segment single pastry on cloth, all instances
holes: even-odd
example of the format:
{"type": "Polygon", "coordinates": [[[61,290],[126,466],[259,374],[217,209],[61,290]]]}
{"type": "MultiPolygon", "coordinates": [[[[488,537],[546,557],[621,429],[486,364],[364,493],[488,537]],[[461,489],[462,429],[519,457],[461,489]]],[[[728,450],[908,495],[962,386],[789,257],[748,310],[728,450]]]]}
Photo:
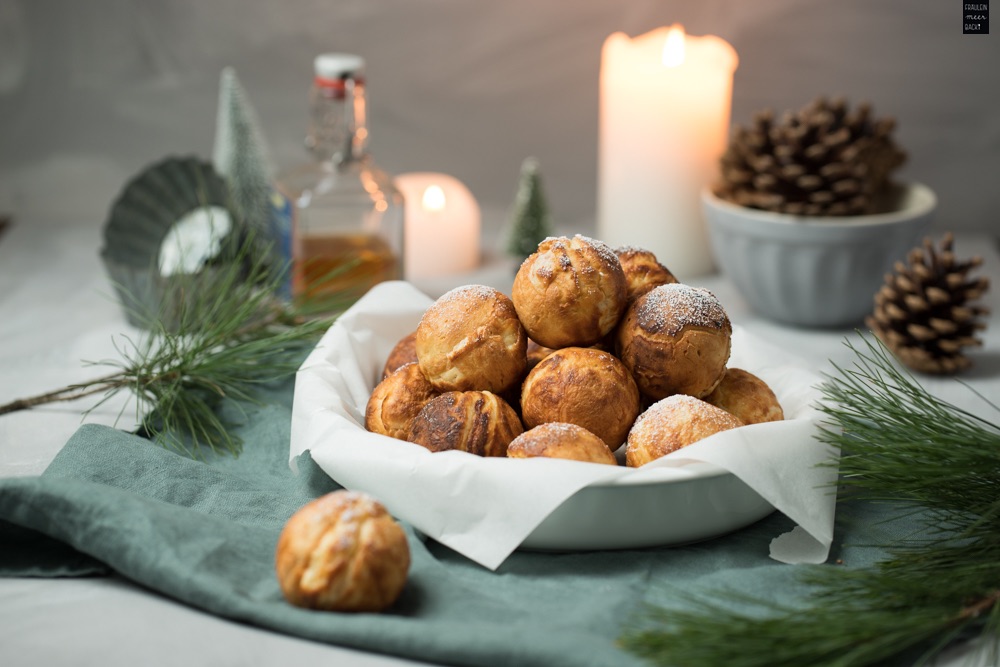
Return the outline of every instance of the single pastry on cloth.
{"type": "Polygon", "coordinates": [[[399,340],[390,353],[383,368],[382,378],[385,378],[395,370],[408,363],[416,362],[417,358],[415,346],[416,338],[416,331],[414,331],[403,338],[399,340]]]}
{"type": "Polygon", "coordinates": [[[301,607],[331,611],[376,612],[384,610],[396,601],[404,588],[410,564],[410,553],[405,532],[380,503],[368,495],[358,492],[339,490],[320,497],[303,506],[289,518],[280,534],[276,550],[276,573],[283,594],[291,604],[301,607]]]}
{"type": "Polygon", "coordinates": [[[736,368],[728,368],[719,384],[704,400],[736,416],[745,424],[751,424],[774,421],[784,420],[783,410],[775,394],[765,382],[755,375],[745,370],[736,368]]]}
{"type": "Polygon", "coordinates": [[[655,400],[679,393],[701,398],[710,393],[722,379],[730,355],[732,328],[729,318],[717,298],[707,290],[679,283],[658,286],[636,299],[630,306],[618,328],[616,342],[619,357],[632,374],[641,392],[655,400]]]}
{"type": "Polygon", "coordinates": [[[550,422],[533,427],[515,438],[510,444],[507,450],[507,458],[523,458],[542,457],[566,459],[613,465],[617,465],[617,461],[611,450],[603,440],[585,428],[574,424],[555,422],[550,422]]]}
{"type": "Polygon", "coordinates": [[[605,243],[579,235],[570,238],[562,237],[549,238],[540,243],[537,250],[522,263],[515,276],[511,296],[518,315],[530,338],[542,346],[555,349],[573,346],[585,347],[597,343],[616,326],[627,304],[627,293],[625,276],[617,256],[605,243]]]}
{"type": "Polygon", "coordinates": [[[415,345],[418,362],[425,376],[439,391],[462,391],[479,390],[500,393],[522,379],[526,363],[527,337],[510,298],[494,288],[481,285],[467,285],[450,290],[438,299],[425,311],[417,327],[415,345]]]}
{"type": "Polygon", "coordinates": [[[745,425],[737,417],[700,399],[681,394],[676,394],[656,402],[638,417],[628,435],[626,449],[626,466],[638,467],[719,432],[745,425]]]}
{"type": "Polygon", "coordinates": [[[640,396],[636,384],[627,368],[613,354],[592,348],[570,347],[557,350],[546,357],[529,372],[522,386],[521,397],[521,411],[525,425],[530,428],[549,422],[572,423],[587,429],[602,439],[612,451],[621,445],[640,410],[640,396]]]}
{"type": "Polygon", "coordinates": [[[631,301],[660,285],[679,282],[669,269],[660,263],[651,251],[631,246],[622,246],[614,250],[620,261],[626,278],[628,299],[631,301]]]}
{"type": "Polygon", "coordinates": [[[459,450],[482,456],[505,457],[510,442],[524,431],[517,413],[501,398],[489,391],[475,391],[444,393],[426,403],[410,424],[409,441],[422,446],[433,452],[459,450]]]}
{"type": "Polygon", "coordinates": [[[407,439],[411,422],[427,402],[440,394],[426,379],[416,362],[410,362],[392,372],[375,387],[366,405],[365,418],[365,428],[372,432],[403,440],[407,439]]]}

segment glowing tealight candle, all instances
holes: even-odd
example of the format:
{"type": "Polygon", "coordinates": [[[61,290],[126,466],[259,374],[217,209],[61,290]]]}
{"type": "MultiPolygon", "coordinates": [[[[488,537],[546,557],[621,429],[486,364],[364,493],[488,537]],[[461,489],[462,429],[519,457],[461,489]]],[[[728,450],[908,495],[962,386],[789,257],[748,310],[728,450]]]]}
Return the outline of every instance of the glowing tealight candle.
{"type": "Polygon", "coordinates": [[[404,256],[405,276],[408,280],[464,273],[474,270],[479,264],[481,215],[478,203],[466,186],[455,178],[445,174],[424,172],[397,175],[395,182],[405,199],[405,244],[404,256]]]}
{"type": "Polygon", "coordinates": [[[649,250],[680,279],[710,272],[714,265],[700,207],[700,190],[716,179],[718,161],[726,147],[730,117],[732,80],[738,61],[735,51],[723,40],[715,36],[693,37],[685,34],[681,25],[658,29],[630,40],[624,33],[614,33],[604,42],[600,80],[600,114],[598,208],[597,219],[598,237],[612,246],[632,245],[649,250]]]}

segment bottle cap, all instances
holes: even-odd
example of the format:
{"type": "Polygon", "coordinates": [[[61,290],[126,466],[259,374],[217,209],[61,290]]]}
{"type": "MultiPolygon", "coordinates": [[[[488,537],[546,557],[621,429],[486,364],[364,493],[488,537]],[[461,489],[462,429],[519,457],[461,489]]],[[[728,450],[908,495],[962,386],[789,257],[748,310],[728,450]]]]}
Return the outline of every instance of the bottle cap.
{"type": "Polygon", "coordinates": [[[364,76],[365,61],[363,57],[357,55],[344,53],[326,53],[316,57],[314,61],[314,69],[316,79],[333,82],[348,79],[363,80],[364,76]]]}

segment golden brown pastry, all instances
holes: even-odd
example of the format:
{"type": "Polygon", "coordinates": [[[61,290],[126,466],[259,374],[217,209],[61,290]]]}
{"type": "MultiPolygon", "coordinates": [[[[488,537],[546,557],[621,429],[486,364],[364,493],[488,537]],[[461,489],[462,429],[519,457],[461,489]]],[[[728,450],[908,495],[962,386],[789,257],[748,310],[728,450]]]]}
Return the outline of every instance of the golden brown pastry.
{"type": "Polygon", "coordinates": [[[515,276],[511,298],[529,336],[540,345],[555,349],[573,346],[585,347],[597,343],[616,326],[627,304],[626,279],[620,263],[614,252],[602,242],[578,235],[571,237],[548,238],[540,244],[537,251],[526,259],[515,276]]]}
{"type": "Polygon", "coordinates": [[[405,586],[410,563],[410,553],[405,533],[380,503],[364,493],[341,490],[320,497],[299,509],[286,523],[279,537],[276,552],[276,573],[283,594],[291,604],[307,608],[338,611],[377,612],[386,609],[396,601],[405,586]]]}
{"type": "Polygon", "coordinates": [[[383,379],[395,370],[408,363],[416,362],[417,358],[415,346],[416,336],[416,330],[398,341],[391,351],[384,366],[382,376],[383,379]]]}
{"type": "Polygon", "coordinates": [[[784,420],[783,409],[771,388],[760,378],[745,370],[736,368],[728,368],[721,381],[714,391],[705,397],[705,401],[736,416],[745,424],[751,424],[784,420]]]}
{"type": "Polygon", "coordinates": [[[679,392],[700,398],[710,393],[722,379],[730,355],[732,328],[728,317],[718,300],[707,290],[679,283],[658,286],[636,299],[630,306],[618,329],[617,346],[619,357],[631,372],[641,392],[656,400],[679,392]]]}
{"type": "Polygon", "coordinates": [[[407,439],[411,421],[427,402],[440,394],[425,378],[417,363],[412,362],[402,366],[380,382],[373,391],[367,403],[365,415],[365,428],[372,432],[403,440],[407,439]]]}
{"type": "Polygon", "coordinates": [[[542,346],[529,338],[526,351],[527,361],[526,369],[530,371],[535,366],[543,359],[554,351],[552,348],[542,346]]]}
{"type": "Polygon", "coordinates": [[[638,467],[716,433],[744,425],[737,417],[700,399],[685,395],[677,394],[658,401],[640,415],[628,435],[626,449],[626,466],[638,467]]]}
{"type": "Polygon", "coordinates": [[[621,445],[639,412],[640,398],[637,386],[627,368],[613,354],[592,348],[571,347],[558,350],[550,354],[529,372],[522,386],[521,406],[524,423],[530,428],[548,422],[562,422],[575,424],[587,429],[599,437],[613,450],[621,445]]]}
{"type": "Polygon", "coordinates": [[[647,250],[630,246],[625,246],[614,249],[616,254],[621,262],[627,283],[627,291],[629,302],[660,285],[676,283],[677,279],[667,268],[657,261],[655,254],[647,250]]]}
{"type": "Polygon", "coordinates": [[[502,398],[488,391],[468,391],[464,392],[446,392],[428,402],[412,421],[410,426],[409,441],[420,445],[433,452],[459,450],[482,456],[505,456],[510,442],[523,432],[523,427],[516,413],[502,398]]]}
{"type": "Polygon", "coordinates": [[[551,422],[533,427],[515,438],[508,447],[507,454],[508,458],[520,458],[543,457],[567,459],[612,465],[617,465],[617,461],[611,450],[603,440],[588,430],[575,424],[551,422]]]}
{"type": "Polygon", "coordinates": [[[526,364],[527,337],[510,299],[496,289],[480,285],[469,285],[448,291],[426,310],[417,328],[415,346],[419,365],[425,376],[439,391],[459,391],[480,390],[501,393],[522,378],[526,364]]]}

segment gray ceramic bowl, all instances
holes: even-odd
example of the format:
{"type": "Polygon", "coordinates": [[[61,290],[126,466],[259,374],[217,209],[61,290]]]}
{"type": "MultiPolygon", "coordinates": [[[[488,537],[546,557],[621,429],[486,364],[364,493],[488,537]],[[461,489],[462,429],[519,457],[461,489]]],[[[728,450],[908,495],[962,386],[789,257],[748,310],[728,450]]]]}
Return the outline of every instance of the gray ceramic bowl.
{"type": "Polygon", "coordinates": [[[937,199],[928,187],[916,183],[899,186],[883,206],[884,213],[861,216],[832,218],[792,216],[743,207],[720,199],[707,190],[701,196],[714,255],[721,270],[737,287],[753,309],[774,320],[793,325],[817,327],[838,327],[859,324],[872,309],[874,296],[896,260],[903,259],[928,229],[937,199]]]}

